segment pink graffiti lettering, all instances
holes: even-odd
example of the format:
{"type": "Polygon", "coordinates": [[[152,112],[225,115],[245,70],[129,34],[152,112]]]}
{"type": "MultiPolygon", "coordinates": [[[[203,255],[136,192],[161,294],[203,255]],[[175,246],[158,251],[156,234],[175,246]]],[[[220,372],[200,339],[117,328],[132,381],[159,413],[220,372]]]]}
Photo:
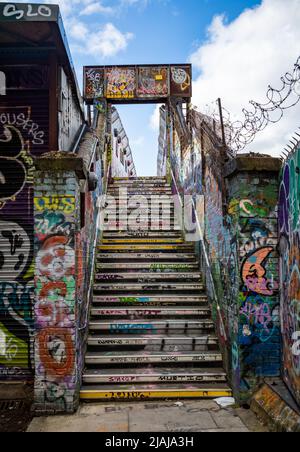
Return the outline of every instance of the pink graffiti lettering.
{"type": "Polygon", "coordinates": [[[265,331],[270,332],[269,328],[269,324],[273,321],[269,305],[266,303],[258,306],[250,303],[246,303],[241,309],[240,313],[246,317],[249,322],[250,323],[254,323],[255,325],[262,326],[265,331]]]}

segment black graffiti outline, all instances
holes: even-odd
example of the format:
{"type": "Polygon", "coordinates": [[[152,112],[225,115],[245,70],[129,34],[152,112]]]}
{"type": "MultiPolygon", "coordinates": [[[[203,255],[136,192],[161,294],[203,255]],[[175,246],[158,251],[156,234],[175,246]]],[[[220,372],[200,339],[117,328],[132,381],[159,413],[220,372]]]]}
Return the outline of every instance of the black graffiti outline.
{"type": "Polygon", "coordinates": [[[23,163],[18,159],[24,150],[24,140],[19,130],[12,126],[5,125],[4,128],[5,139],[0,138],[0,202],[7,201],[17,196],[23,189],[26,183],[26,169],[23,163]]]}

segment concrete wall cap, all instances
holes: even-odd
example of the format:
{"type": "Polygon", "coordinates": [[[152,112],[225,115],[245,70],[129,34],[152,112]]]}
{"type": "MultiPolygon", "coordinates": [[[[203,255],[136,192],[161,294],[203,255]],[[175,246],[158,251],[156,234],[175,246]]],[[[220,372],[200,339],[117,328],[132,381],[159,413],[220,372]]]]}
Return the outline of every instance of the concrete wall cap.
{"type": "Polygon", "coordinates": [[[79,157],[72,153],[68,152],[57,151],[55,152],[51,152],[44,154],[40,157],[35,160],[35,164],[36,170],[41,171],[75,171],[79,177],[84,176],[83,165],[84,167],[83,159],[79,157]]]}
{"type": "Polygon", "coordinates": [[[225,165],[225,177],[230,177],[239,172],[244,172],[242,171],[251,172],[273,172],[278,173],[282,167],[282,163],[280,159],[271,156],[255,154],[245,154],[239,155],[233,159],[225,165]]]}

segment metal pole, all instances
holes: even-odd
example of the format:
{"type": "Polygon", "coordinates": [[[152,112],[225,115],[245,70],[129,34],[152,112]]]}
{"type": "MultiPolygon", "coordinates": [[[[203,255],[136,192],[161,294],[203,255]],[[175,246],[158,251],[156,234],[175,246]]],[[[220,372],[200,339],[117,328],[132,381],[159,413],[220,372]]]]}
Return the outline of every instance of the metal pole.
{"type": "Polygon", "coordinates": [[[224,122],[222,108],[222,103],[220,98],[218,98],[219,113],[220,117],[221,126],[222,134],[222,139],[224,147],[226,147],[226,138],[225,133],[224,122]]]}

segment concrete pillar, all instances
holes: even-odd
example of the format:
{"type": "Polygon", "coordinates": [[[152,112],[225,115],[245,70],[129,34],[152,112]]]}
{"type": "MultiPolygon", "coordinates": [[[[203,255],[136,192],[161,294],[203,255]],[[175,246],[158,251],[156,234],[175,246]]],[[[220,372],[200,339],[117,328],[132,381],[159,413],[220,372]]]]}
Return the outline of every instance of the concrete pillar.
{"type": "Polygon", "coordinates": [[[236,265],[228,265],[229,279],[231,283],[229,301],[226,314],[230,339],[228,344],[230,361],[229,366],[232,370],[232,382],[235,395],[240,402],[247,401],[263,378],[279,376],[281,369],[281,356],[279,282],[278,229],[278,197],[280,160],[269,157],[256,157],[252,155],[238,157],[227,165],[226,171],[228,194],[228,211],[231,224],[231,231],[232,243],[237,244],[232,249],[236,250],[238,256],[231,257],[227,262],[236,262],[236,265]]]}
{"type": "Polygon", "coordinates": [[[77,326],[78,320],[77,292],[78,282],[81,276],[78,272],[76,234],[80,227],[80,197],[79,182],[76,172],[79,161],[65,153],[55,153],[51,158],[45,156],[37,160],[37,171],[35,176],[34,207],[35,228],[34,232],[35,242],[35,302],[34,306],[35,322],[35,382],[34,389],[35,409],[37,413],[48,413],[73,412],[78,406],[80,380],[80,365],[77,358],[78,330],[77,326]]]}

